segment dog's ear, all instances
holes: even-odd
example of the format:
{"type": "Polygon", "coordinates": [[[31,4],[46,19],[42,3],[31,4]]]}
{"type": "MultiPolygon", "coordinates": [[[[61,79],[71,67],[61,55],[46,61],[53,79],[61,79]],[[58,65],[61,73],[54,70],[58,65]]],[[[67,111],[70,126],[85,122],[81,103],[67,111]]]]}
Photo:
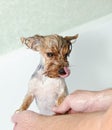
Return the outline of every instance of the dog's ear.
{"type": "Polygon", "coordinates": [[[73,43],[70,41],[75,40],[78,38],[78,34],[77,34],[73,36],[68,36],[64,37],[65,40],[71,43],[73,43]]]}
{"type": "Polygon", "coordinates": [[[21,41],[24,45],[25,43],[27,47],[36,51],[39,51],[40,47],[40,43],[41,44],[43,40],[43,36],[38,35],[34,35],[36,36],[26,38],[22,37],[21,40],[21,41]]]}

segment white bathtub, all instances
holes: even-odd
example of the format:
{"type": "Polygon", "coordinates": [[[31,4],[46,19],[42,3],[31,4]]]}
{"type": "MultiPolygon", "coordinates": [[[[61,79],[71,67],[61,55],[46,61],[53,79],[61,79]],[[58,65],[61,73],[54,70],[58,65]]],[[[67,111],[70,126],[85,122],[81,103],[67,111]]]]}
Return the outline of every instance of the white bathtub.
{"type": "MultiPolygon", "coordinates": [[[[108,16],[107,16],[95,21],[86,24],[63,33],[62,35],[72,35],[78,33],[79,33],[79,38],[75,44],[73,46],[73,50],[69,60],[70,60],[71,66],[71,73],[70,77],[66,79],[68,87],[70,92],[75,90],[78,89],[99,90],[106,88],[108,88],[112,86],[112,14],[108,16]]],[[[27,89],[27,84],[29,79],[31,75],[35,69],[38,63],[39,57],[38,53],[32,51],[28,49],[23,49],[23,48],[18,50],[7,55],[1,56],[0,59],[0,113],[0,130],[12,130],[13,126],[10,119],[15,110],[19,107],[26,93],[27,89]]],[[[36,107],[35,103],[33,103],[30,108],[31,109],[35,111],[36,111],[36,107]]]]}

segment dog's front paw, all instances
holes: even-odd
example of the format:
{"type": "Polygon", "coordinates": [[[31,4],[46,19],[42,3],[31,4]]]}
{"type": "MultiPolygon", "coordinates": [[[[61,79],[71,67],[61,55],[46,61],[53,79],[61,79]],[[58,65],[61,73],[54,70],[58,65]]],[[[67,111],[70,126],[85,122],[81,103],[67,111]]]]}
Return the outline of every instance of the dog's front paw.
{"type": "Polygon", "coordinates": [[[56,102],[56,106],[58,106],[62,103],[65,98],[65,96],[60,96],[56,102]]]}
{"type": "Polygon", "coordinates": [[[20,108],[16,110],[15,113],[21,112],[25,110],[22,109],[20,108]]]}

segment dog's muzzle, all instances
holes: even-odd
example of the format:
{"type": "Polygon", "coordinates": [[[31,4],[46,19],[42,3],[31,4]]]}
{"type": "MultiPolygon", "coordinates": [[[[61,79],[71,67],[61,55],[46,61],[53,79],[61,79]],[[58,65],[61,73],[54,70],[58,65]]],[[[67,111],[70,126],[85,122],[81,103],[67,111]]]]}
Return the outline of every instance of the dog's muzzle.
{"type": "Polygon", "coordinates": [[[65,68],[61,68],[58,72],[60,77],[65,78],[69,76],[70,74],[70,69],[69,71],[68,67],[63,67],[65,68]]]}

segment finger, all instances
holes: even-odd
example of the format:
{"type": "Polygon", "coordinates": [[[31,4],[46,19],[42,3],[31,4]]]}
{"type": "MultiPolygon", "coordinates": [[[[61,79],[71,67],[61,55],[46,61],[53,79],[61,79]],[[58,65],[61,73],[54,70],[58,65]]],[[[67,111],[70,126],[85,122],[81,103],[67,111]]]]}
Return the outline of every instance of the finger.
{"type": "Polygon", "coordinates": [[[21,117],[23,112],[17,112],[19,113],[14,113],[14,114],[11,119],[13,123],[17,123],[21,117]]]}
{"type": "Polygon", "coordinates": [[[77,113],[77,112],[71,109],[71,110],[68,111],[68,114],[73,114],[77,113]]]}
{"type": "Polygon", "coordinates": [[[29,130],[24,127],[18,124],[19,125],[15,125],[13,129],[14,130],[29,130]]]}
{"type": "Polygon", "coordinates": [[[70,99],[66,98],[65,99],[61,104],[60,106],[52,108],[54,109],[52,110],[56,113],[62,113],[62,114],[67,112],[70,108],[70,105],[69,100],[70,99]]]}
{"type": "Polygon", "coordinates": [[[16,130],[17,124],[18,123],[15,123],[13,129],[14,130],[16,130]]]}

